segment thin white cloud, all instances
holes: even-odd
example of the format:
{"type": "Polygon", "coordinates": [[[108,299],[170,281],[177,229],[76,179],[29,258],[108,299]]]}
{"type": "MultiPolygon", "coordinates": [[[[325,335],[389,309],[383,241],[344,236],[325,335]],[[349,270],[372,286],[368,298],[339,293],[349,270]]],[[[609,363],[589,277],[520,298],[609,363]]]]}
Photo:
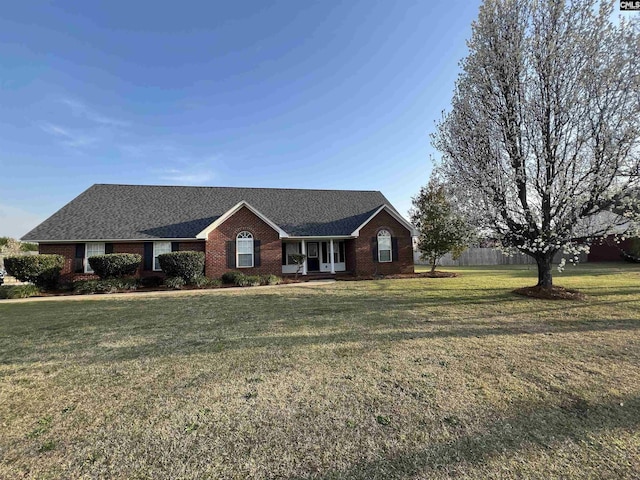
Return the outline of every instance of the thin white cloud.
{"type": "Polygon", "coordinates": [[[72,130],[52,123],[45,122],[40,125],[40,128],[45,132],[57,137],[62,145],[74,148],[79,147],[84,147],[95,143],[98,139],[94,136],[88,135],[82,132],[76,130],[72,130]]]}
{"type": "Polygon", "coordinates": [[[122,153],[129,156],[141,158],[149,158],[154,160],[173,159],[180,155],[185,149],[181,149],[175,146],[159,143],[142,143],[138,144],[123,144],[118,146],[122,153]]]}
{"type": "Polygon", "coordinates": [[[59,102],[64,104],[68,106],[72,111],[76,115],[82,115],[86,110],[85,104],[77,100],[66,97],[62,97],[64,98],[59,99],[59,102]]]}
{"type": "Polygon", "coordinates": [[[104,144],[108,142],[110,146],[117,148],[121,153],[122,157],[139,164],[156,165],[148,171],[150,175],[163,183],[189,185],[203,185],[215,178],[215,170],[212,166],[219,157],[215,155],[202,155],[192,152],[188,146],[176,145],[169,142],[131,142],[123,143],[119,141],[125,138],[132,139],[131,132],[127,135],[117,127],[125,127],[131,125],[127,122],[102,115],[80,100],[70,97],[61,97],[56,100],[69,108],[73,116],[90,121],[88,125],[81,129],[64,126],[54,123],[43,123],[39,125],[42,130],[58,138],[61,144],[70,147],[81,148],[96,143],[104,144]],[[90,122],[97,124],[92,126],[90,122]]]}
{"type": "Polygon", "coordinates": [[[44,220],[44,217],[22,209],[6,205],[0,204],[0,237],[8,236],[14,238],[19,238],[35,227],[44,220]]]}
{"type": "Polygon", "coordinates": [[[74,115],[83,117],[101,125],[113,127],[127,127],[131,125],[129,122],[102,115],[86,105],[86,104],[76,99],[64,97],[58,100],[69,107],[74,115]]]}
{"type": "Polygon", "coordinates": [[[219,159],[220,155],[200,155],[191,153],[187,147],[164,143],[127,144],[118,146],[124,155],[155,164],[149,171],[150,175],[164,182],[172,184],[191,185],[204,185],[216,177],[214,165],[219,159]]]}
{"type": "Polygon", "coordinates": [[[196,161],[193,159],[187,159],[184,157],[174,159],[174,164],[172,167],[153,171],[160,180],[175,184],[190,185],[203,185],[213,179],[215,176],[214,170],[209,161],[196,161]]]}
{"type": "Polygon", "coordinates": [[[97,114],[93,113],[87,117],[95,122],[106,126],[121,127],[129,127],[131,124],[128,122],[104,116],[97,114]]]}
{"type": "Polygon", "coordinates": [[[167,169],[159,173],[158,178],[175,184],[190,185],[202,185],[213,179],[214,175],[213,171],[205,169],[201,170],[193,170],[167,169]]]}

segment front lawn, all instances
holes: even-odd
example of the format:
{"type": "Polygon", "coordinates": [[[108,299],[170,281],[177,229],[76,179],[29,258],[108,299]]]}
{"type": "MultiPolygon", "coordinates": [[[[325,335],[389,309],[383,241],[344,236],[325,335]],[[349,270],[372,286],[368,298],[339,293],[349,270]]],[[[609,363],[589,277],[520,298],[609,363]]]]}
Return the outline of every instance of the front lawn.
{"type": "Polygon", "coordinates": [[[101,296],[85,300],[0,304],[0,478],[223,478],[357,479],[506,478],[637,478],[640,462],[640,266],[617,264],[568,267],[555,283],[587,293],[587,301],[539,301],[510,294],[512,289],[535,283],[535,267],[443,268],[461,274],[455,278],[340,282],[315,286],[293,285],[264,290],[215,291],[202,294],[118,299],[101,296]]]}

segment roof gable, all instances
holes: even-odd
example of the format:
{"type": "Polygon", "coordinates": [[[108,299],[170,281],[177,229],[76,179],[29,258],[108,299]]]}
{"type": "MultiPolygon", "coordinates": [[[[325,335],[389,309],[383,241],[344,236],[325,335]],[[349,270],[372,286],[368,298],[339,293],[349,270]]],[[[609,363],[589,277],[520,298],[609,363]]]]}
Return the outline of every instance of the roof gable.
{"type": "Polygon", "coordinates": [[[195,238],[202,239],[208,239],[208,234],[244,207],[248,209],[277,232],[281,238],[290,236],[276,224],[245,201],[243,200],[219,217],[206,228],[197,234],[195,238]]]}
{"type": "Polygon", "coordinates": [[[409,230],[413,236],[419,235],[416,228],[407,221],[400,215],[388,205],[385,204],[380,207],[352,232],[351,236],[357,237],[360,233],[360,230],[378,215],[383,210],[388,213],[403,226],[409,230]]]}

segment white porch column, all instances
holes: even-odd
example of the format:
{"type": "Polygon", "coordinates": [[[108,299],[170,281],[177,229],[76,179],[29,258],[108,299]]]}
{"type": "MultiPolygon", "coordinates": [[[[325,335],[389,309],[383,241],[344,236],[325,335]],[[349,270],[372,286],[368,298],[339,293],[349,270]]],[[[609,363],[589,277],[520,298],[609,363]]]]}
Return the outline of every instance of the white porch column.
{"type": "Polygon", "coordinates": [[[334,243],[333,239],[330,239],[330,272],[331,274],[335,274],[334,254],[334,243]]]}
{"type": "MultiPolygon", "coordinates": [[[[301,254],[306,255],[306,242],[307,241],[303,240],[301,242],[301,254]]],[[[303,275],[307,275],[307,259],[305,258],[303,265],[302,273],[303,275]]]]}

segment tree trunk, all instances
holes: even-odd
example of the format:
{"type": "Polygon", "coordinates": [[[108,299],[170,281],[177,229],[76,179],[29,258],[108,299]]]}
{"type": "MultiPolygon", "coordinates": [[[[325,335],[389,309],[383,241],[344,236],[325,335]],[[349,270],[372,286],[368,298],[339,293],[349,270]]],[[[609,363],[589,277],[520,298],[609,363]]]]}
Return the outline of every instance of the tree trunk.
{"type": "Polygon", "coordinates": [[[536,259],[538,271],[538,281],[537,286],[545,288],[550,288],[553,286],[552,275],[552,256],[547,255],[543,257],[537,257],[536,259]]]}
{"type": "Polygon", "coordinates": [[[431,265],[431,273],[434,273],[436,268],[437,260],[438,259],[434,257],[432,260],[431,265]]]}

